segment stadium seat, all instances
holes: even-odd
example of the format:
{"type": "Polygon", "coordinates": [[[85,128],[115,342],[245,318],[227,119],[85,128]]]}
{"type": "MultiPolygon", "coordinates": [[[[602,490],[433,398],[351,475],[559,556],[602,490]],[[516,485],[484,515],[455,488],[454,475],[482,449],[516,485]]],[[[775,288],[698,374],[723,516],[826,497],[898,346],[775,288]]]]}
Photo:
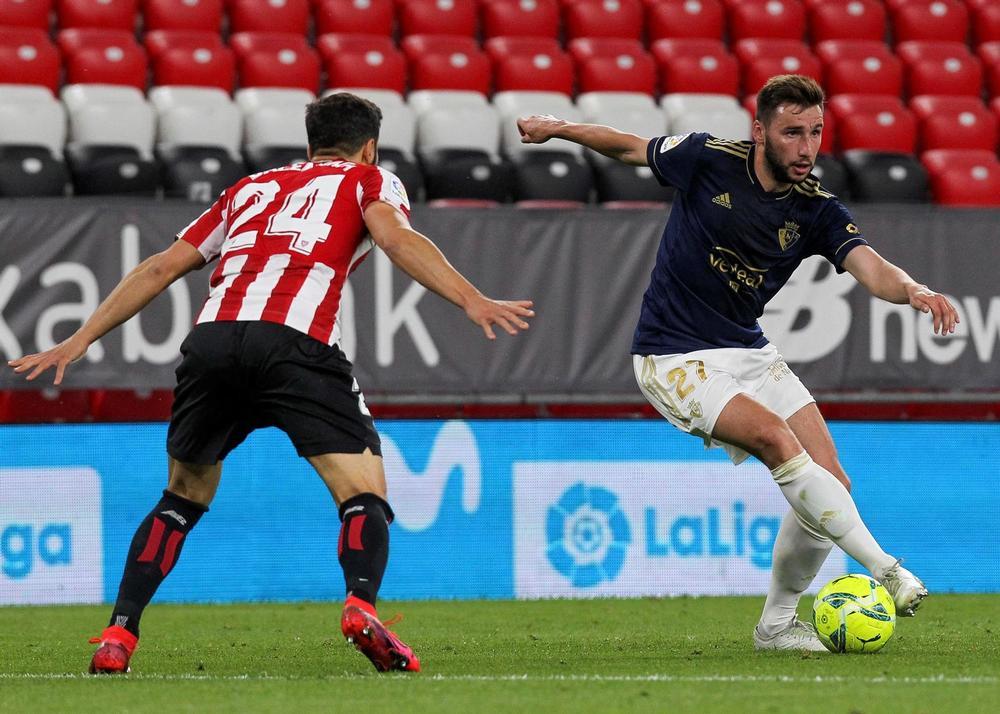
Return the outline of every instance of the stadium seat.
{"type": "Polygon", "coordinates": [[[69,140],[66,146],[66,154],[73,178],[76,193],[85,195],[98,194],[154,194],[158,184],[158,169],[152,154],[155,126],[153,108],[136,87],[95,84],[64,85],[60,94],[69,114],[69,140]]]}
{"type": "MultiPolygon", "coordinates": [[[[820,149],[821,154],[833,154],[836,146],[836,122],[832,112],[824,111],[824,122],[822,139],[820,149]]],[[[745,96],[742,102],[742,106],[746,109],[752,119],[756,119],[757,94],[745,96]]]]}
{"type": "Polygon", "coordinates": [[[559,36],[560,26],[560,10],[556,0],[484,0],[481,10],[484,38],[505,37],[539,37],[555,39],[559,36]]]}
{"type": "Polygon", "coordinates": [[[475,37],[478,30],[477,3],[454,0],[408,0],[398,6],[398,12],[401,33],[404,37],[410,35],[447,35],[475,37]]]}
{"type": "Polygon", "coordinates": [[[990,107],[993,112],[997,118],[1000,123],[1000,97],[994,97],[990,103],[990,107]]]}
{"type": "Polygon", "coordinates": [[[213,49],[225,47],[221,37],[218,33],[198,30],[154,30],[145,34],[143,41],[148,56],[151,61],[155,62],[159,55],[170,49],[178,48],[192,51],[200,49],[213,49]]]}
{"type": "Polygon", "coordinates": [[[885,152],[913,153],[916,147],[917,130],[915,117],[903,104],[899,96],[842,94],[831,97],[828,101],[828,108],[837,123],[838,152],[856,149],[885,152]]]}
{"type": "Polygon", "coordinates": [[[300,88],[313,93],[318,90],[320,79],[320,61],[318,56],[303,36],[290,33],[241,32],[230,36],[230,46],[236,53],[240,87],[300,88]]]}
{"type": "Polygon", "coordinates": [[[307,90],[283,88],[245,88],[236,91],[234,99],[244,115],[244,153],[249,170],[255,172],[285,165],[297,161],[305,161],[307,157],[307,138],[304,122],[304,107],[315,99],[315,95],[307,90]]]}
{"type": "Polygon", "coordinates": [[[818,58],[810,51],[809,47],[800,41],[788,39],[743,39],[734,44],[734,52],[741,65],[742,88],[745,93],[756,93],[770,77],[782,74],[803,74],[822,82],[822,67],[818,58]]]}
{"type": "Polygon", "coordinates": [[[243,117],[239,108],[225,91],[215,88],[180,86],[161,86],[150,89],[149,100],[157,113],[157,148],[161,151],[177,147],[200,146],[223,148],[234,158],[239,158],[243,127],[243,117]]]}
{"type": "Polygon", "coordinates": [[[736,95],[739,91],[739,64],[735,57],[730,54],[723,43],[716,39],[680,38],[668,38],[654,41],[650,48],[658,66],[660,83],[659,88],[662,93],[712,93],[736,95]]]}
{"type": "Polygon", "coordinates": [[[525,144],[521,142],[520,133],[516,125],[516,118],[538,114],[550,114],[574,122],[583,121],[583,116],[577,107],[566,94],[557,92],[535,91],[504,91],[495,93],[492,104],[501,119],[501,146],[504,154],[515,161],[524,154],[536,151],[559,152],[567,152],[580,156],[584,154],[584,147],[576,143],[555,139],[542,144],[525,144]]]}
{"type": "Polygon", "coordinates": [[[1000,3],[989,0],[988,2],[976,3],[969,3],[969,9],[971,16],[971,25],[974,45],[980,45],[987,42],[1000,41],[1000,3]]]}
{"type": "Polygon", "coordinates": [[[181,48],[173,48],[156,56],[153,60],[153,85],[184,85],[208,87],[217,87],[227,92],[232,92],[235,81],[235,60],[232,52],[225,46],[211,48],[201,47],[193,49],[181,48]]]}
{"type": "Polygon", "coordinates": [[[0,391],[0,423],[6,424],[15,423],[86,422],[90,420],[89,401],[88,393],[83,390],[63,390],[52,388],[12,390],[0,391]]]}
{"type": "Polygon", "coordinates": [[[909,96],[924,94],[946,94],[979,96],[982,89],[982,62],[969,52],[968,46],[961,42],[907,41],[897,45],[896,52],[903,62],[905,67],[906,91],[909,96]]]}
{"type": "Polygon", "coordinates": [[[996,116],[977,97],[922,95],[911,99],[909,105],[919,123],[919,152],[935,149],[983,149],[993,151],[997,149],[999,135],[996,116]]]}
{"type": "Polygon", "coordinates": [[[739,140],[749,139],[753,120],[749,112],[739,105],[735,97],[715,94],[678,93],[663,95],[660,100],[660,105],[667,118],[668,134],[681,134],[691,132],[706,132],[720,138],[739,140]]]}
{"type": "Polygon", "coordinates": [[[46,32],[36,28],[0,27],[0,84],[17,84],[36,85],[46,87],[54,94],[58,91],[61,67],[59,51],[50,41],[46,32]]]}
{"type": "Polygon", "coordinates": [[[486,41],[485,48],[493,63],[493,71],[496,91],[534,90],[572,95],[574,86],[573,63],[567,54],[563,52],[554,38],[520,37],[499,37],[486,41]]]}
{"type": "Polygon", "coordinates": [[[147,59],[143,48],[137,44],[132,33],[124,30],[108,30],[93,28],[79,28],[60,31],[57,41],[65,57],[66,84],[81,84],[86,83],[127,85],[145,91],[147,83],[147,59]]]}
{"type": "Polygon", "coordinates": [[[858,94],[884,94],[901,95],[903,90],[903,67],[901,62],[882,41],[834,39],[818,43],[813,49],[823,64],[824,88],[830,96],[843,93],[858,94]]]}
{"type": "Polygon", "coordinates": [[[929,175],[931,187],[935,202],[945,205],[995,207],[1000,206],[1000,162],[994,152],[982,150],[950,150],[941,149],[924,152],[920,158],[929,175]]]}
{"type": "Polygon", "coordinates": [[[646,28],[650,42],[665,38],[692,39],[700,38],[718,41],[722,39],[725,29],[725,12],[721,2],[717,0],[655,0],[646,3],[646,28]]]}
{"type": "Polygon", "coordinates": [[[328,34],[318,37],[317,44],[327,76],[327,84],[332,87],[362,87],[386,89],[402,94],[407,87],[406,61],[389,36],[356,34],[328,34]]]}
{"type": "Polygon", "coordinates": [[[318,0],[314,3],[316,28],[317,36],[331,33],[392,36],[395,17],[393,0],[318,0]]]}
{"type": "Polygon", "coordinates": [[[915,157],[910,154],[860,150],[848,150],[841,154],[849,177],[852,200],[858,202],[917,203],[926,201],[928,188],[927,173],[915,157]]]}
{"type": "Polygon", "coordinates": [[[730,6],[728,14],[729,33],[731,42],[752,38],[766,38],[802,41],[806,28],[806,20],[804,8],[797,0],[743,0],[730,6]]]}
{"type": "Polygon", "coordinates": [[[901,3],[890,9],[893,33],[896,43],[915,40],[923,40],[965,42],[969,31],[969,20],[967,8],[961,0],[925,0],[927,1],[901,3]]]}
{"type": "Polygon", "coordinates": [[[9,28],[30,28],[42,30],[47,33],[49,29],[51,8],[52,10],[53,0],[0,0],[0,25],[9,28]]]}
{"type": "Polygon", "coordinates": [[[886,31],[886,15],[884,7],[878,0],[836,0],[810,4],[807,9],[810,36],[813,44],[829,40],[839,40],[876,41],[883,44],[886,31]]]}
{"type": "Polygon", "coordinates": [[[146,32],[158,30],[196,30],[213,32],[218,35],[222,21],[223,9],[223,0],[142,0],[144,28],[146,32]]]}
{"type": "Polygon", "coordinates": [[[89,413],[96,422],[145,422],[170,421],[173,399],[173,391],[168,389],[159,389],[144,391],[117,389],[96,389],[89,392],[89,413]]]}
{"type": "Polygon", "coordinates": [[[38,86],[0,84],[0,197],[62,196],[69,181],[68,172],[61,158],[66,136],[66,119],[64,106],[45,88],[38,86]]]}
{"type": "Polygon", "coordinates": [[[643,24],[643,9],[639,0],[576,0],[563,5],[563,15],[564,27],[567,40],[573,40],[579,38],[620,38],[638,40],[642,37],[643,24]]]}
{"type": "Polygon", "coordinates": [[[813,168],[812,173],[821,183],[821,188],[843,200],[849,197],[849,181],[847,171],[844,165],[830,153],[820,153],[813,168]]]}
{"type": "Polygon", "coordinates": [[[403,38],[401,46],[408,60],[410,84],[412,90],[467,90],[476,91],[486,95],[490,93],[492,82],[490,61],[472,37],[440,35],[411,35],[403,38]]]}
{"type": "Polygon", "coordinates": [[[64,30],[70,28],[93,28],[123,30],[133,33],[135,29],[138,6],[138,0],[57,0],[57,11],[59,27],[64,30]]]}
{"type": "MultiPolygon", "coordinates": [[[[585,204],[589,202],[594,183],[590,167],[581,157],[570,152],[545,150],[522,153],[513,163],[513,200],[517,202],[555,201],[585,204]]],[[[533,207],[544,207],[541,203],[533,207]]],[[[530,207],[525,205],[521,203],[520,207],[530,207]]],[[[547,207],[554,207],[552,203],[547,207]]]]}
{"type": "Polygon", "coordinates": [[[581,38],[570,41],[568,48],[576,67],[579,92],[610,91],[638,92],[653,95],[656,90],[656,68],[652,56],[647,53],[639,41],[619,38],[581,38]]]}
{"type": "Polygon", "coordinates": [[[978,47],[977,54],[983,65],[985,71],[987,88],[990,96],[995,97],[1000,96],[1000,40],[988,42],[982,44],[978,47]]]}
{"type": "Polygon", "coordinates": [[[285,32],[305,36],[308,30],[309,18],[309,0],[227,0],[229,23],[231,32],[285,32]]]}

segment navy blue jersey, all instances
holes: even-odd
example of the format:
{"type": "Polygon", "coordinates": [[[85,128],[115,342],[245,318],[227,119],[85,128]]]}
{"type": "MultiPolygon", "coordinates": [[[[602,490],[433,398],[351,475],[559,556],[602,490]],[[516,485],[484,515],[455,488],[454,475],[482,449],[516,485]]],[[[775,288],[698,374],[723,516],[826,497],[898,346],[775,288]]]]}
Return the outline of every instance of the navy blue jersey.
{"type": "Polygon", "coordinates": [[[633,355],[672,354],[715,348],[757,348],[768,344],[758,323],[766,303],[776,294],[804,258],[821,254],[843,273],[842,262],[850,250],[866,243],[848,210],[838,199],[823,190],[814,176],[782,193],[768,193],[760,186],[753,169],[755,146],[750,142],[717,139],[703,133],[651,139],[647,149],[648,163],[660,184],[677,187],[669,219],[663,232],[649,286],[645,293],[632,347],[633,355]]]}

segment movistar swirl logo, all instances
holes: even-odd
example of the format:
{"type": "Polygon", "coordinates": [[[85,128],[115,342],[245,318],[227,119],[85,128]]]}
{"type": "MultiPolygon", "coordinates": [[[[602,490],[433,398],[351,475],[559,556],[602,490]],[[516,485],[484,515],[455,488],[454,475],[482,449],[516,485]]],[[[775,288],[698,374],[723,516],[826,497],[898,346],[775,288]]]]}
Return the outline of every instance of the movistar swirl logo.
{"type": "Polygon", "coordinates": [[[551,505],[546,513],[547,555],[550,564],[576,587],[591,587],[616,577],[624,564],[627,548],[631,541],[631,531],[627,518],[620,508],[617,496],[609,490],[580,482],[567,489],[556,504],[551,505]]]}

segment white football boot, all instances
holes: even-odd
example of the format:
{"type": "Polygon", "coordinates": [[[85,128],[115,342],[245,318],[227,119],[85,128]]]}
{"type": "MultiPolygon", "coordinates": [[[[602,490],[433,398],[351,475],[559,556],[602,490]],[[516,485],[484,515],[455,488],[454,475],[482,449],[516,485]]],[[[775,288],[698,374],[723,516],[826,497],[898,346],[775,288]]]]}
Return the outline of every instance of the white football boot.
{"type": "Polygon", "coordinates": [[[795,615],[789,626],[768,638],[762,637],[755,626],[753,636],[755,650],[792,650],[822,652],[828,651],[819,639],[813,624],[799,620],[795,615]]]}
{"type": "Polygon", "coordinates": [[[880,573],[872,574],[883,585],[894,600],[897,616],[904,617],[913,616],[924,598],[928,596],[928,590],[919,579],[901,565],[902,561],[898,560],[880,573]]]}

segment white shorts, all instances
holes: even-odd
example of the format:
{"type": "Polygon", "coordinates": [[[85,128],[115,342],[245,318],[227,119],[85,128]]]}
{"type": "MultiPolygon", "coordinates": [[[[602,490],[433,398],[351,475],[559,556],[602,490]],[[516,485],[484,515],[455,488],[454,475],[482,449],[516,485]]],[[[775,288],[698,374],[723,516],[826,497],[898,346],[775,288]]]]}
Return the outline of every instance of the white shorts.
{"type": "Polygon", "coordinates": [[[738,394],[746,394],[786,419],[815,399],[791,370],[773,345],[769,344],[759,349],[731,348],[703,350],[682,354],[645,356],[633,355],[634,372],[643,395],[668,421],[681,430],[703,438],[706,448],[723,447],[734,463],[739,464],[750,455],[737,446],[715,440],[711,436],[718,418],[726,404],[738,394]]]}

